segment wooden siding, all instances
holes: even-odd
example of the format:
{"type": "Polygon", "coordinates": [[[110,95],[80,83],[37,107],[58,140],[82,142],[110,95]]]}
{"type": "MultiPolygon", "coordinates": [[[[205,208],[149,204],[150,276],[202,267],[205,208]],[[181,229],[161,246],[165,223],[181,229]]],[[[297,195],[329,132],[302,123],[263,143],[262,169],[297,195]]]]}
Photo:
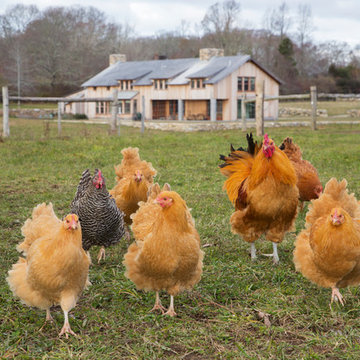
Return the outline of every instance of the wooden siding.
{"type": "MultiPolygon", "coordinates": [[[[131,100],[131,113],[120,115],[125,118],[132,118],[133,100],[137,99],[137,111],[142,113],[142,98],[144,95],[145,101],[145,119],[152,119],[153,113],[152,100],[172,100],[177,101],[180,99],[184,101],[184,119],[201,114],[207,115],[207,103],[211,98],[223,100],[223,106],[222,119],[227,120],[233,120],[237,119],[238,106],[237,102],[245,92],[239,92],[237,88],[237,81],[238,77],[255,77],[257,81],[265,81],[265,96],[278,96],[279,92],[279,83],[273,78],[251,61],[249,61],[240,67],[230,75],[213,85],[208,83],[205,88],[191,88],[191,84],[190,80],[186,85],[169,85],[167,89],[155,89],[154,86],[134,86],[133,90],[139,93],[131,100]]],[[[113,86],[110,88],[98,86],[96,90],[92,87],[86,88],[85,97],[112,97],[113,86]]],[[[277,118],[278,114],[278,101],[265,101],[264,114],[265,118],[277,118]]],[[[96,115],[96,103],[85,103],[85,112],[89,118],[94,117],[110,117],[112,114],[104,115],[96,115]]],[[[245,91],[248,96],[255,96],[255,91],[245,91]]],[[[164,116],[169,116],[168,107],[164,116]]],[[[121,91],[118,85],[119,93],[121,91]]]]}

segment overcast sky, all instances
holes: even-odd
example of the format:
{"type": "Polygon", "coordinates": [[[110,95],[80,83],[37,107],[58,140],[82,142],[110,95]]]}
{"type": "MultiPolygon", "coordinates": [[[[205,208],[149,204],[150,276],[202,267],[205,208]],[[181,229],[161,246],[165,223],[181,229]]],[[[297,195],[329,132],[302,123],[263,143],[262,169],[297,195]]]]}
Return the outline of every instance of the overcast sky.
{"type": "MultiPolygon", "coordinates": [[[[195,25],[200,23],[209,7],[218,1],[214,0],[86,0],[24,0],[20,1],[12,0],[0,0],[0,14],[4,14],[8,7],[20,3],[25,5],[36,4],[41,11],[50,6],[69,6],[73,5],[92,6],[104,12],[112,22],[127,23],[134,27],[136,35],[150,36],[163,31],[171,31],[180,30],[182,21],[188,23],[189,33],[196,31],[195,25]]],[[[353,47],[360,44],[360,0],[286,0],[291,15],[295,17],[299,4],[309,4],[312,11],[312,17],[315,28],[313,35],[313,41],[318,42],[334,40],[346,42],[353,47]]],[[[240,0],[241,9],[240,20],[244,27],[257,29],[262,27],[264,14],[271,9],[279,7],[283,0],[240,0]]]]}

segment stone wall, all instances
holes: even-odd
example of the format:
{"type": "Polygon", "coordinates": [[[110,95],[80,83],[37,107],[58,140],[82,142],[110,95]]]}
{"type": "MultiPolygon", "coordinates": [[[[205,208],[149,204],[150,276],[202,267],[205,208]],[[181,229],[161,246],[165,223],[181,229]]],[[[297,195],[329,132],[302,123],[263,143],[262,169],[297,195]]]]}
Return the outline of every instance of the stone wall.
{"type": "MultiPolygon", "coordinates": [[[[279,117],[311,117],[312,113],[312,109],[294,108],[280,108],[279,111],[279,117]]],[[[317,109],[317,116],[322,117],[328,117],[328,115],[327,110],[323,109],[317,109]]]]}
{"type": "MultiPolygon", "coordinates": [[[[45,119],[52,119],[56,117],[57,117],[57,110],[53,109],[19,109],[21,110],[15,109],[10,109],[9,114],[10,117],[21,118],[25,118],[40,119],[44,118],[45,119]]],[[[3,112],[1,108],[0,111],[0,116],[2,116],[3,112]]]]}

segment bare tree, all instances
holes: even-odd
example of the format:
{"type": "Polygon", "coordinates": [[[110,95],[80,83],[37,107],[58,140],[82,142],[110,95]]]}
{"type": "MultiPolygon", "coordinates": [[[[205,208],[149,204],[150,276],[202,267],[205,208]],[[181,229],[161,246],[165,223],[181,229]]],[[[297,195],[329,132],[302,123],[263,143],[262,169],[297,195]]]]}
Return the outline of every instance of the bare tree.
{"type": "MultiPolygon", "coordinates": [[[[0,15],[0,32],[4,40],[4,43],[9,62],[8,63],[8,74],[16,73],[16,81],[17,95],[21,97],[21,89],[25,71],[24,66],[26,62],[24,51],[24,34],[28,25],[39,16],[39,11],[37,7],[33,5],[27,6],[21,4],[17,4],[7,9],[4,15],[0,15]]],[[[7,77],[11,80],[11,76],[7,77]]]]}
{"type": "Polygon", "coordinates": [[[279,36],[280,40],[281,41],[287,33],[292,23],[292,20],[289,14],[289,8],[284,0],[279,7],[266,12],[264,20],[265,28],[267,30],[272,34],[279,36]]]}
{"type": "Polygon", "coordinates": [[[311,6],[308,4],[299,4],[298,8],[297,21],[296,37],[297,39],[299,48],[302,49],[306,43],[310,42],[311,40],[311,35],[315,28],[313,24],[311,6]]]}
{"type": "Polygon", "coordinates": [[[202,28],[205,34],[216,47],[223,48],[228,55],[232,51],[236,53],[238,51],[234,45],[234,40],[233,31],[238,23],[238,18],[241,8],[240,3],[234,0],[226,0],[221,3],[217,2],[211,6],[206,13],[201,23],[202,28]]]}

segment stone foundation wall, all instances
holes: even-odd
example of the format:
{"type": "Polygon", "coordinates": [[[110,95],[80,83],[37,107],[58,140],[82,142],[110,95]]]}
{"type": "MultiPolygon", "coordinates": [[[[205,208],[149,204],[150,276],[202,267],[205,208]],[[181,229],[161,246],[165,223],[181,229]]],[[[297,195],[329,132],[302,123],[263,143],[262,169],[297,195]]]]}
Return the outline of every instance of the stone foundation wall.
{"type": "MultiPolygon", "coordinates": [[[[294,108],[280,108],[279,111],[279,117],[311,117],[312,113],[312,109],[294,108]]],[[[327,110],[323,109],[317,109],[317,116],[322,117],[328,117],[328,115],[327,110]]]]}

